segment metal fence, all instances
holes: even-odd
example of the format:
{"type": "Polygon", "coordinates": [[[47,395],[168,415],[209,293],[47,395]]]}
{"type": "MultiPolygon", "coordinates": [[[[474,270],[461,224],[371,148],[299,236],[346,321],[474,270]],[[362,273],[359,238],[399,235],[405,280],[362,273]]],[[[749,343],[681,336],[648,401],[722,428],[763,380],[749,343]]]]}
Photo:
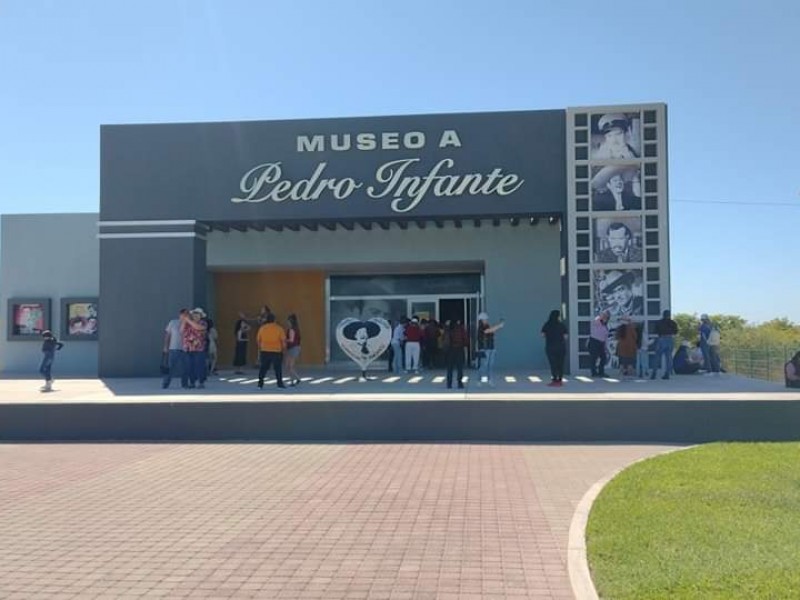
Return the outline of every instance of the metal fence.
{"type": "Polygon", "coordinates": [[[790,346],[735,347],[727,347],[723,344],[721,351],[722,366],[725,371],[752,378],[780,382],[784,382],[784,367],[798,349],[790,346]]]}

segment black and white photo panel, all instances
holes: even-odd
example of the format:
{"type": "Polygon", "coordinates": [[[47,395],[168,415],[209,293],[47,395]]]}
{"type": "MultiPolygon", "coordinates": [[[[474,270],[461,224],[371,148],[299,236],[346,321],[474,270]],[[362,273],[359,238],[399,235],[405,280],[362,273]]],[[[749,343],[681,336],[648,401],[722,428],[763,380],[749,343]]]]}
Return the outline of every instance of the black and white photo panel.
{"type": "Polygon", "coordinates": [[[638,263],[643,261],[643,250],[642,219],[638,216],[617,216],[613,217],[598,217],[593,219],[593,259],[595,263],[611,264],[628,263],[638,263]]]}
{"type": "Polygon", "coordinates": [[[595,160],[628,160],[640,158],[642,154],[641,118],[639,113],[623,113],[605,113],[593,115],[591,119],[591,144],[590,159],[595,160]]]}
{"type": "Polygon", "coordinates": [[[596,166],[592,168],[591,186],[592,190],[592,211],[618,211],[641,210],[642,204],[641,165],[607,165],[600,167],[596,166]]]}
{"type": "Polygon", "coordinates": [[[642,317],[644,313],[644,292],[643,269],[612,269],[597,269],[593,271],[593,285],[595,314],[599,314],[604,311],[608,311],[610,316],[609,323],[609,329],[615,329],[624,317],[642,317]]]}

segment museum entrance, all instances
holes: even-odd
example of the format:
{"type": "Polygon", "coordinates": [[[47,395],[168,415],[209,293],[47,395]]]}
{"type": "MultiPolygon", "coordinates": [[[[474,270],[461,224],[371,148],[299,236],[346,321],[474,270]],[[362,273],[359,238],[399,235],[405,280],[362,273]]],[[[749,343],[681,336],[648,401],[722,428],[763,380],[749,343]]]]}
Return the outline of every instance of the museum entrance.
{"type": "Polygon", "coordinates": [[[461,320],[472,334],[470,325],[476,320],[481,297],[482,273],[439,273],[414,275],[330,275],[328,283],[328,330],[326,362],[330,364],[348,363],[349,359],[340,348],[336,339],[336,329],[344,319],[355,319],[366,321],[376,318],[386,319],[393,327],[404,317],[417,316],[420,320],[433,321],[443,325],[447,320],[461,320]]]}

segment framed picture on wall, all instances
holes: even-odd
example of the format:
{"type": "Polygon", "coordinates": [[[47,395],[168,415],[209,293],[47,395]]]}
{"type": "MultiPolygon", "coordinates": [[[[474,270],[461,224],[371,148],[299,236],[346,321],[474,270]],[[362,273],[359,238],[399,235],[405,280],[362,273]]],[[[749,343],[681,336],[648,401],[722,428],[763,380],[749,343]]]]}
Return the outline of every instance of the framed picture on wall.
{"type": "Polygon", "coordinates": [[[77,297],[75,298],[61,298],[61,316],[62,328],[61,335],[62,339],[77,340],[98,340],[98,297],[77,297]]]}
{"type": "Polygon", "coordinates": [[[51,300],[47,298],[13,298],[8,300],[7,325],[7,339],[19,341],[26,340],[38,340],[41,336],[42,332],[51,328],[51,300]]]}

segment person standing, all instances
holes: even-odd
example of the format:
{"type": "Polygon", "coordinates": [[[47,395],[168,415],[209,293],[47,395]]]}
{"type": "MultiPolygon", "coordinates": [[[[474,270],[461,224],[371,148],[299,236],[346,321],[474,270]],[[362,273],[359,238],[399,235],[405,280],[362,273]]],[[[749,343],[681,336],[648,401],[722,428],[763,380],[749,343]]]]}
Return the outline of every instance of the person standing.
{"type": "Polygon", "coordinates": [[[591,375],[594,377],[605,377],[605,366],[607,362],[606,345],[609,335],[608,322],[610,315],[609,310],[604,310],[591,322],[590,335],[587,346],[589,352],[591,365],[591,375]]]}
{"type": "Polygon", "coordinates": [[[552,310],[546,323],[542,326],[541,333],[545,341],[545,349],[551,370],[551,382],[547,385],[550,387],[561,387],[563,383],[564,364],[566,355],[566,347],[567,329],[561,319],[560,310],[552,310]]]}
{"type": "Polygon", "coordinates": [[[52,391],[52,386],[53,382],[52,375],[52,367],[54,360],[56,351],[63,349],[63,344],[57,340],[50,330],[46,330],[42,332],[43,341],[42,348],[43,357],[39,371],[44,378],[45,384],[39,389],[43,392],[48,392],[52,391]]]}
{"type": "Polygon", "coordinates": [[[403,345],[405,338],[405,329],[407,321],[406,317],[402,317],[395,327],[392,334],[391,345],[393,355],[392,358],[392,371],[396,374],[402,373],[404,361],[403,360],[403,345]]]}
{"type": "Polygon", "coordinates": [[[708,354],[710,363],[711,375],[720,376],[721,366],[720,353],[721,337],[720,330],[716,323],[711,323],[711,330],[706,341],[708,349],[708,354]]]}
{"type": "Polygon", "coordinates": [[[234,373],[238,375],[243,374],[242,368],[247,365],[247,354],[250,326],[247,322],[246,317],[243,312],[239,312],[239,318],[235,324],[234,330],[235,338],[235,352],[233,364],[235,370],[234,373]]]}
{"type": "Polygon", "coordinates": [[[420,327],[418,318],[415,315],[405,327],[405,366],[406,372],[410,372],[419,373],[420,363],[419,365],[420,357],[421,343],[423,335],[422,330],[420,327]]]}
{"type": "Polygon", "coordinates": [[[655,379],[662,364],[662,355],[664,358],[665,368],[665,372],[661,379],[668,380],[673,370],[674,337],[678,334],[678,328],[677,323],[671,319],[671,312],[665,309],[662,314],[662,319],[656,322],[655,327],[655,331],[657,336],[656,359],[655,365],[651,375],[651,380],[655,379]]]}
{"type": "Polygon", "coordinates": [[[635,375],[635,369],[636,357],[638,349],[637,342],[637,334],[635,325],[631,322],[631,318],[627,316],[622,318],[622,325],[616,329],[617,343],[617,347],[616,351],[619,359],[620,372],[622,377],[629,377],[635,375]]]}
{"type": "Polygon", "coordinates": [[[287,320],[286,357],[285,361],[286,365],[286,371],[289,377],[290,385],[294,386],[298,385],[301,381],[295,370],[296,362],[301,352],[301,335],[298,320],[296,314],[290,314],[287,320]]]}
{"type": "Polygon", "coordinates": [[[206,313],[200,308],[195,308],[182,318],[182,328],[183,348],[187,358],[188,372],[188,388],[192,389],[196,387],[202,390],[205,386],[206,372],[206,335],[207,327],[204,318],[206,313]]]}
{"type": "Polygon", "coordinates": [[[184,350],[182,327],[183,321],[188,315],[188,309],[184,308],[179,310],[178,318],[170,320],[165,327],[165,333],[163,347],[163,353],[166,354],[165,371],[162,381],[162,389],[168,389],[173,378],[179,376],[181,380],[181,387],[184,389],[188,388],[188,368],[187,359],[184,350]]]}
{"type": "Polygon", "coordinates": [[[446,363],[447,369],[446,384],[448,389],[452,388],[453,371],[456,370],[457,380],[457,386],[460,390],[464,388],[463,379],[463,371],[465,360],[465,351],[468,345],[468,335],[460,319],[448,323],[443,336],[443,346],[446,353],[446,363]]]}
{"type": "Polygon", "coordinates": [[[207,324],[207,364],[208,362],[207,374],[217,375],[218,349],[218,332],[212,319],[208,318],[206,322],[207,324]]]}
{"type": "Polygon", "coordinates": [[[503,318],[493,327],[489,322],[489,316],[485,311],[478,315],[477,347],[479,360],[479,371],[478,386],[482,385],[483,377],[485,377],[488,384],[492,387],[494,387],[492,375],[496,354],[495,339],[495,333],[504,327],[505,324],[503,318]]]}
{"type": "Polygon", "coordinates": [[[709,316],[705,313],[701,315],[700,322],[698,329],[700,345],[703,355],[703,369],[710,373],[712,369],[708,340],[712,330],[711,322],[709,316]]]}
{"type": "Polygon", "coordinates": [[[265,317],[265,323],[258,329],[257,340],[259,351],[259,363],[258,388],[263,389],[265,376],[271,367],[274,368],[278,388],[285,388],[282,375],[283,354],[286,348],[286,334],[283,328],[275,322],[275,315],[269,312],[265,317]]]}

